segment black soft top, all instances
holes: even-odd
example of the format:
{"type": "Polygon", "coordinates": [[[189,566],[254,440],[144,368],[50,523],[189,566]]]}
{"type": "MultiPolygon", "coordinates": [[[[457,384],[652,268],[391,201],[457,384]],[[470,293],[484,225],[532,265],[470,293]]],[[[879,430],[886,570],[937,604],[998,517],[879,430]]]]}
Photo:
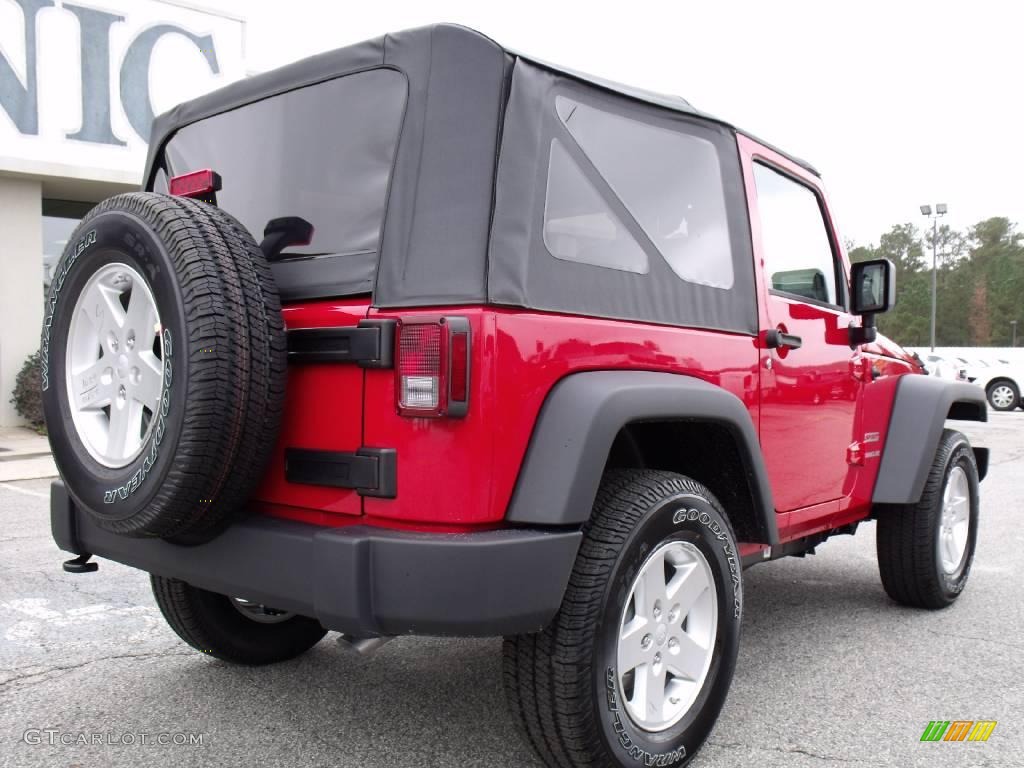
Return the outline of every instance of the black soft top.
{"type": "MultiPolygon", "coordinates": [[[[714,121],[756,139],[753,135],[722,119],[701,111],[679,96],[654,92],[609,80],[548,62],[502,46],[476,30],[459,25],[443,23],[393,33],[297,61],[277,69],[241,80],[180,105],[156,117],[153,124],[145,178],[148,183],[154,159],[164,141],[175,131],[195,121],[286,91],[371,67],[389,64],[389,52],[397,53],[396,48],[429,46],[439,30],[452,39],[448,44],[465,43],[465,53],[469,55],[478,47],[471,40],[484,41],[511,59],[518,58],[548,70],[629,98],[682,113],[714,121]]],[[[817,176],[819,172],[809,163],[774,146],[767,145],[817,176]]],[[[473,64],[468,58],[465,64],[472,68],[473,64]]]]}
{"type": "MultiPolygon", "coordinates": [[[[389,171],[378,168],[373,178],[342,175],[341,183],[351,190],[374,187],[385,191],[379,237],[356,253],[274,263],[274,274],[285,301],[372,293],[374,306],[385,308],[487,304],[709,328],[749,334],[757,331],[753,260],[734,126],[700,111],[681,98],[652,93],[569,70],[516,53],[465,27],[441,24],[391,34],[309,58],[232,84],[179,106],[154,120],[145,177],[146,189],[161,188],[160,171],[178,173],[197,168],[173,167],[174,135],[194,123],[321,83],[338,82],[350,75],[386,71],[399,88],[373,92],[391,103],[401,117],[397,146],[370,117],[359,117],[359,99],[334,106],[334,119],[326,107],[322,117],[329,134],[323,141],[325,160],[341,136],[362,136],[366,146],[394,157],[389,171]],[[555,113],[555,98],[567,97],[673,130],[698,136],[716,148],[728,210],[728,240],[718,253],[733,265],[734,282],[724,287],[679,279],[620,201],[608,200],[650,259],[650,271],[639,274],[569,263],[550,256],[537,223],[543,216],[544,185],[553,141],[573,144],[555,113]]],[[[246,118],[237,120],[242,130],[261,131],[246,118]]],[[[209,135],[205,142],[215,164],[220,144],[210,145],[209,135]]],[[[259,239],[263,224],[244,221],[259,239]]],[[[298,215],[284,209],[274,215],[298,215]]],[[[599,177],[590,180],[604,191],[599,177]]]]}

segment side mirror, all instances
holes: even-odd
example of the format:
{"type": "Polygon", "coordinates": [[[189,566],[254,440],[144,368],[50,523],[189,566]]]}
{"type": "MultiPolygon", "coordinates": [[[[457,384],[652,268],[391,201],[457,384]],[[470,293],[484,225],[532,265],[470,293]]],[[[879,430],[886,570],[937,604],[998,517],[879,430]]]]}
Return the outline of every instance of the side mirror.
{"type": "Polygon", "coordinates": [[[895,304],[895,269],[893,263],[887,259],[878,259],[854,264],[852,270],[852,314],[867,316],[889,311],[895,304]]]}
{"type": "Polygon", "coordinates": [[[895,266],[887,258],[855,263],[852,268],[851,290],[852,296],[852,313],[863,317],[861,327],[850,327],[850,344],[853,346],[874,341],[877,336],[874,315],[891,310],[895,304],[895,266]]]}

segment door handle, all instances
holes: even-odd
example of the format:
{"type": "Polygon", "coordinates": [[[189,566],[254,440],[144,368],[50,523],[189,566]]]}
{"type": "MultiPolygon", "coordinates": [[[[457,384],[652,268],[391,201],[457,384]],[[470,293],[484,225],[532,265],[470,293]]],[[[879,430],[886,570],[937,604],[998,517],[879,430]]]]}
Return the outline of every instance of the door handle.
{"type": "Polygon", "coordinates": [[[802,345],[802,337],[784,332],[777,329],[771,329],[765,332],[765,346],[768,348],[776,348],[781,349],[785,348],[792,349],[799,349],[802,345]]]}

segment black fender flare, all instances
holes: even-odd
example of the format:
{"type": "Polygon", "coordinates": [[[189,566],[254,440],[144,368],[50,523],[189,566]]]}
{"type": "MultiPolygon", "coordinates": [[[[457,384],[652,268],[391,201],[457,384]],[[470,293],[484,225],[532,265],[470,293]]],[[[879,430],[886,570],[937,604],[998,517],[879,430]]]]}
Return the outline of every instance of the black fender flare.
{"type": "MultiPolygon", "coordinates": [[[[900,377],[890,416],[886,441],[871,501],[880,504],[911,504],[919,501],[947,419],[987,422],[987,405],[984,391],[976,385],[939,379],[931,376],[908,374],[900,377]]],[[[974,448],[979,468],[979,477],[983,478],[988,465],[988,449],[974,448]]]]}
{"type": "Polygon", "coordinates": [[[688,421],[711,422],[724,426],[734,438],[752,493],[758,533],[757,543],[777,544],[778,534],[774,504],[754,424],[743,402],[731,392],[692,376],[652,371],[594,371],[571,374],[558,382],[549,393],[539,413],[505,520],[515,524],[566,526],[583,524],[589,517],[613,442],[622,428],[631,423],[647,421],[688,421]]]}

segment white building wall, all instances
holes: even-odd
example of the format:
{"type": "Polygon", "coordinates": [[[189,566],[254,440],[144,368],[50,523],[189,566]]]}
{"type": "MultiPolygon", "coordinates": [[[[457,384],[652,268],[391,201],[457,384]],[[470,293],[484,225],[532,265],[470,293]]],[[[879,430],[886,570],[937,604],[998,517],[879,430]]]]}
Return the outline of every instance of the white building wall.
{"type": "Polygon", "coordinates": [[[0,176],[0,426],[12,426],[22,423],[11,402],[16,377],[27,357],[38,349],[44,307],[42,249],[42,185],[40,181],[0,176]]]}

